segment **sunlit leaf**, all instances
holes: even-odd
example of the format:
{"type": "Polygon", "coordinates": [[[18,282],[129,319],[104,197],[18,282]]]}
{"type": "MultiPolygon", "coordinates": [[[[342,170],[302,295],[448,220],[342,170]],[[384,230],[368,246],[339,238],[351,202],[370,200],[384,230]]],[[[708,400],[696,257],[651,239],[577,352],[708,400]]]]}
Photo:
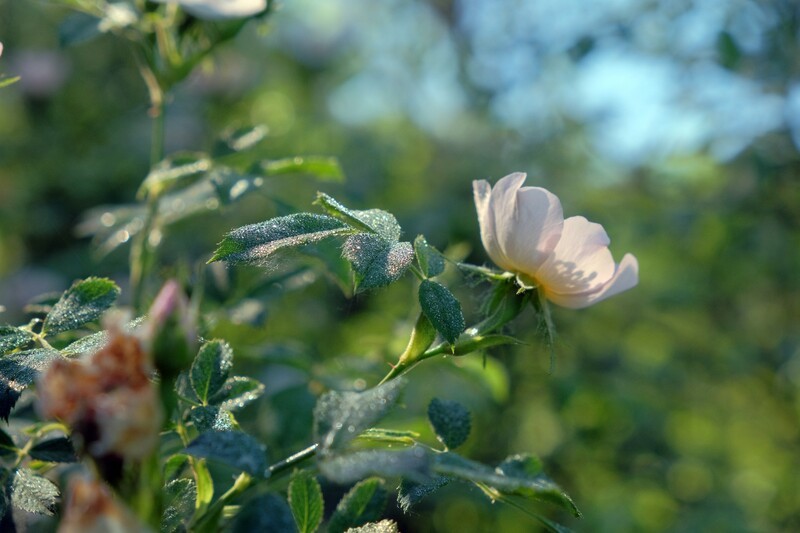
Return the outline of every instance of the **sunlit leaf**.
{"type": "Polygon", "coordinates": [[[397,523],[390,519],[386,519],[378,522],[371,522],[359,527],[352,528],[348,529],[346,533],[399,533],[399,531],[397,523]]]}
{"type": "Polygon", "coordinates": [[[212,161],[204,154],[187,153],[175,155],[157,164],[148,174],[137,192],[137,198],[142,199],[149,196],[159,197],[165,192],[173,188],[184,186],[192,181],[197,179],[212,168],[212,161]]]}
{"type": "Polygon", "coordinates": [[[321,456],[318,461],[320,472],[329,479],[341,484],[350,483],[371,475],[386,477],[403,477],[422,483],[428,482],[430,478],[430,455],[423,447],[415,446],[400,450],[386,450],[378,449],[362,450],[334,456],[321,456]]]}
{"type": "Polygon", "coordinates": [[[78,328],[83,325],[100,317],[102,313],[113,305],[120,293],[119,287],[112,281],[106,278],[91,277],[76,282],[64,293],[44,320],[42,333],[53,334],[78,328]]]}
{"type": "Polygon", "coordinates": [[[288,489],[288,501],[297,526],[300,533],[313,533],[319,526],[323,517],[324,503],[321,488],[315,477],[305,470],[293,476],[288,489]]]}
{"type": "Polygon", "coordinates": [[[0,326],[0,354],[4,354],[17,348],[22,347],[32,342],[34,337],[30,332],[19,328],[7,325],[0,326]]]}
{"type": "Polygon", "coordinates": [[[324,181],[340,182],[344,181],[344,174],[336,158],[317,156],[307,156],[303,157],[295,157],[283,159],[263,161],[260,165],[261,170],[267,175],[271,176],[275,175],[294,174],[300,173],[307,174],[324,181]]]}
{"type": "Polygon", "coordinates": [[[373,233],[390,243],[398,242],[401,234],[401,229],[396,219],[392,214],[382,210],[375,209],[360,211],[347,208],[328,195],[319,192],[315,204],[319,205],[330,215],[342,221],[353,228],[364,232],[373,233]]]}
{"type": "Polygon", "coordinates": [[[267,137],[268,133],[268,128],[263,125],[256,125],[256,126],[231,129],[224,131],[221,135],[219,140],[215,145],[213,152],[214,157],[219,157],[238,152],[246,151],[252,149],[267,137]]]}
{"type": "Polygon", "coordinates": [[[9,355],[0,359],[0,418],[7,420],[10,413],[24,389],[31,384],[48,365],[52,361],[60,356],[58,352],[54,350],[38,348],[9,355]]]}
{"type": "Polygon", "coordinates": [[[363,392],[342,392],[332,391],[325,394],[319,399],[314,410],[314,428],[315,438],[323,450],[334,449],[340,449],[366,429],[373,425],[389,412],[396,402],[405,383],[403,379],[397,379],[363,392]]]}
{"type": "Polygon", "coordinates": [[[429,278],[437,276],[443,272],[445,268],[445,257],[435,248],[428,244],[424,236],[420,235],[414,240],[414,247],[415,253],[420,270],[425,277],[429,278]]]}
{"type": "Polygon", "coordinates": [[[224,260],[233,263],[262,263],[273,253],[281,249],[317,241],[349,231],[343,223],[331,217],[307,213],[300,213],[273,219],[261,223],[240,227],[227,234],[220,243],[210,262],[224,260]]]}
{"type": "Polygon", "coordinates": [[[438,439],[449,449],[455,449],[466,441],[471,431],[471,420],[469,411],[458,402],[434,398],[430,403],[428,407],[428,417],[438,439]]]}
{"type": "Polygon", "coordinates": [[[11,487],[11,501],[13,506],[31,513],[49,515],[53,515],[55,511],[59,492],[58,487],[47,479],[26,468],[21,468],[15,471],[11,487]]]}
{"type": "Polygon", "coordinates": [[[168,532],[180,532],[189,530],[188,523],[194,511],[197,492],[195,481],[192,479],[181,478],[169,482],[164,488],[165,497],[164,502],[164,509],[161,521],[161,531],[168,532]]]}
{"type": "Polygon", "coordinates": [[[388,494],[381,479],[377,478],[370,478],[360,482],[350,489],[346,495],[341,499],[329,521],[328,528],[328,533],[342,533],[350,528],[360,526],[379,519],[385,507],[388,494]]]}
{"type": "Polygon", "coordinates": [[[264,385],[255,379],[242,376],[236,376],[228,378],[218,391],[211,396],[208,401],[213,405],[219,405],[220,408],[232,411],[240,409],[260,397],[264,391],[264,385]]]}
{"type": "Polygon", "coordinates": [[[406,514],[415,505],[425,497],[451,482],[450,478],[443,476],[434,476],[430,482],[426,483],[418,483],[405,479],[401,483],[398,489],[397,500],[398,505],[406,514]]]}
{"type": "Polygon", "coordinates": [[[237,429],[237,424],[231,412],[221,408],[220,406],[197,406],[192,408],[189,414],[192,421],[199,432],[214,431],[227,431],[237,429]]]}
{"type": "Polygon", "coordinates": [[[415,444],[420,435],[419,433],[412,431],[406,431],[377,428],[369,428],[359,435],[359,439],[368,441],[377,442],[396,443],[410,445],[415,444]]]}
{"type": "Polygon", "coordinates": [[[360,233],[347,238],[342,249],[342,254],[351,264],[355,275],[356,291],[360,292],[388,285],[397,280],[403,275],[413,261],[414,255],[412,246],[409,242],[389,243],[378,235],[367,233],[360,233]]]}

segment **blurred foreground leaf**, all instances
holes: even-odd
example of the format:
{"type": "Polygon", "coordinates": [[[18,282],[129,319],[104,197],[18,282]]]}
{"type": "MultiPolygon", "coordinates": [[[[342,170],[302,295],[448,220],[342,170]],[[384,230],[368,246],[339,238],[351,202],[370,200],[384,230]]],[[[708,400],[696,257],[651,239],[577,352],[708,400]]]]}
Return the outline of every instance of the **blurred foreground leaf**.
{"type": "Polygon", "coordinates": [[[401,450],[383,450],[379,449],[361,450],[340,455],[320,457],[318,461],[320,472],[331,480],[341,484],[350,483],[371,475],[385,477],[404,477],[420,483],[428,482],[430,478],[430,455],[423,447],[415,446],[401,450]]]}
{"type": "Polygon", "coordinates": [[[238,470],[246,472],[257,477],[263,477],[267,468],[267,463],[265,447],[251,436],[239,431],[210,431],[200,435],[186,447],[185,452],[190,455],[222,463],[238,470]]]}

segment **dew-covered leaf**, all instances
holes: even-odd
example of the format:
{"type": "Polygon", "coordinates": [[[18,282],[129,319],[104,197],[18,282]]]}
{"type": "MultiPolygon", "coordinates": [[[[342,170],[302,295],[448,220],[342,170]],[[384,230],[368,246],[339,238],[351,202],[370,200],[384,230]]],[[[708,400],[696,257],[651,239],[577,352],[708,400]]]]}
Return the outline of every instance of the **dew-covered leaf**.
{"type": "Polygon", "coordinates": [[[298,213],[238,228],[227,234],[220,243],[210,262],[224,260],[230,263],[263,263],[273,253],[284,248],[297,246],[317,241],[350,231],[346,225],[332,217],[307,213],[298,213]]]}
{"type": "Polygon", "coordinates": [[[384,481],[378,478],[370,478],[362,481],[353,486],[338,504],[329,522],[328,533],[342,533],[350,528],[360,526],[379,519],[386,505],[388,493],[384,485],[384,481]]]}
{"type": "Polygon", "coordinates": [[[462,405],[459,402],[434,398],[430,403],[428,407],[428,417],[438,439],[449,449],[455,449],[466,441],[471,431],[471,420],[469,411],[462,405]]]}
{"type": "Polygon", "coordinates": [[[377,235],[369,233],[360,233],[348,237],[342,248],[342,256],[351,263],[355,276],[356,286],[356,292],[382,287],[397,281],[405,272],[413,261],[414,255],[413,248],[409,242],[390,243],[377,235]]]}
{"type": "Polygon", "coordinates": [[[422,483],[428,482],[430,478],[430,455],[423,447],[415,446],[400,450],[388,450],[376,449],[362,450],[334,456],[320,456],[318,464],[321,473],[329,479],[341,484],[350,483],[371,475],[386,477],[403,477],[422,483]]]}
{"type": "Polygon", "coordinates": [[[253,401],[259,398],[264,392],[264,385],[258,381],[252,378],[241,376],[235,376],[227,379],[217,392],[212,395],[208,400],[210,404],[217,405],[221,408],[231,411],[235,411],[242,408],[253,401]]]}
{"type": "Polygon", "coordinates": [[[192,364],[189,375],[192,387],[201,402],[206,405],[209,398],[218,392],[228,378],[228,374],[233,364],[233,352],[229,344],[222,340],[213,340],[204,344],[200,349],[192,364]]]}
{"type": "Polygon", "coordinates": [[[60,356],[57,351],[48,349],[39,348],[12,354],[0,359],[0,418],[7,420],[10,413],[24,389],[31,384],[48,365],[52,361],[60,356]]]}
{"type": "Polygon", "coordinates": [[[29,456],[34,459],[51,462],[73,462],[77,461],[75,450],[70,439],[66,437],[59,437],[50,439],[38,443],[30,449],[29,456]]]}
{"type": "Polygon", "coordinates": [[[165,497],[164,503],[165,507],[162,515],[161,526],[161,531],[172,533],[185,532],[189,531],[188,524],[194,512],[195,506],[195,501],[197,493],[195,481],[191,479],[182,478],[171,481],[164,487],[165,497]]]}
{"type": "Polygon", "coordinates": [[[5,354],[17,348],[22,347],[30,343],[33,339],[33,335],[28,331],[8,325],[0,326],[0,354],[5,354]]]}
{"type": "Polygon", "coordinates": [[[26,468],[20,468],[15,472],[11,487],[11,500],[13,506],[31,513],[50,515],[54,514],[59,493],[58,487],[47,479],[26,468]]]}
{"type": "Polygon", "coordinates": [[[378,522],[371,522],[359,527],[353,528],[349,528],[345,533],[399,533],[399,529],[397,523],[390,519],[386,519],[378,522]]]}
{"type": "Polygon", "coordinates": [[[149,196],[159,197],[168,190],[188,184],[202,176],[212,168],[212,161],[204,154],[185,153],[173,156],[159,163],[150,171],[137,192],[137,196],[140,200],[149,196]]]}
{"type": "Polygon", "coordinates": [[[420,235],[414,240],[414,249],[418,264],[423,275],[427,278],[431,278],[437,276],[443,272],[445,268],[445,257],[435,248],[428,244],[424,236],[420,235]]]}
{"type": "Polygon", "coordinates": [[[466,326],[460,302],[455,297],[447,288],[437,282],[425,279],[421,283],[419,289],[419,301],[423,312],[437,331],[451,344],[455,342],[466,326]]]}
{"type": "MultiPolygon", "coordinates": [[[[61,350],[62,355],[69,357],[80,355],[95,353],[105,346],[109,338],[109,333],[106,331],[100,331],[83,337],[71,343],[61,350]]],[[[140,316],[124,325],[123,331],[127,333],[133,333],[145,320],[145,316],[140,316]]]]}
{"type": "Polygon", "coordinates": [[[237,424],[231,412],[218,406],[197,406],[192,408],[189,414],[192,421],[199,432],[214,431],[227,431],[237,429],[237,424]]]}
{"type": "Polygon", "coordinates": [[[270,160],[261,162],[260,167],[263,172],[269,176],[291,174],[308,174],[322,181],[340,182],[344,181],[344,174],[337,159],[332,157],[316,156],[305,156],[303,157],[294,157],[276,160],[270,160]]]}
{"type": "Polygon", "coordinates": [[[78,328],[84,324],[100,317],[102,313],[113,305],[120,293],[119,287],[112,281],[106,278],[91,277],[74,283],[61,297],[47,316],[44,321],[42,333],[53,334],[78,328]]]}
{"type": "Polygon", "coordinates": [[[434,470],[441,474],[488,485],[503,493],[522,495],[554,503],[568,510],[577,517],[580,513],[571,498],[554,482],[542,474],[531,475],[525,470],[531,466],[526,460],[511,458],[495,469],[474,461],[469,460],[451,452],[436,455],[434,470]]]}
{"type": "Polygon", "coordinates": [[[331,449],[340,449],[366,429],[373,425],[389,412],[396,402],[405,383],[404,379],[396,379],[363,392],[343,392],[331,391],[320,397],[314,409],[314,430],[315,438],[323,451],[331,449]]]}
{"type": "Polygon", "coordinates": [[[315,203],[319,205],[330,215],[342,221],[347,225],[360,231],[375,234],[391,244],[399,240],[401,233],[401,229],[396,219],[392,214],[382,210],[375,209],[359,211],[347,208],[325,193],[319,193],[315,203]]]}
{"type": "Polygon", "coordinates": [[[230,531],[237,533],[247,533],[251,532],[266,533],[292,533],[297,531],[291,510],[285,500],[274,494],[268,493],[253,499],[244,505],[231,524],[230,531]]]}
{"type": "Polygon", "coordinates": [[[434,476],[430,482],[426,483],[417,483],[410,480],[404,479],[401,483],[398,489],[397,500],[398,506],[402,509],[404,513],[408,513],[410,509],[425,497],[451,482],[450,478],[443,476],[434,476]]]}
{"type": "Polygon", "coordinates": [[[210,431],[200,435],[186,447],[185,452],[190,456],[205,458],[212,461],[220,462],[238,470],[246,472],[257,477],[263,477],[267,467],[266,451],[264,446],[251,436],[239,431],[210,431]]]}
{"type": "Polygon", "coordinates": [[[288,501],[297,526],[300,533],[314,533],[323,519],[324,503],[321,488],[316,478],[307,471],[300,471],[292,477],[288,490],[288,501]]]}

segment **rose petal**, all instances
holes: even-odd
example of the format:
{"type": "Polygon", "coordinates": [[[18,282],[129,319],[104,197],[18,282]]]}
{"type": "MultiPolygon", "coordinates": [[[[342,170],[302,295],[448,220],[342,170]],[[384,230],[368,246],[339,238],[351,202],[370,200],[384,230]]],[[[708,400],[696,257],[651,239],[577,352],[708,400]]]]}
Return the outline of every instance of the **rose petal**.
{"type": "Polygon", "coordinates": [[[474,199],[478,216],[482,243],[488,255],[496,265],[505,270],[511,270],[511,265],[507,258],[500,248],[497,239],[495,228],[495,218],[489,207],[492,191],[491,185],[485,180],[475,180],[473,184],[474,199]]]}
{"type": "Polygon", "coordinates": [[[510,264],[511,270],[532,276],[551,253],[560,238],[563,224],[563,212],[559,199],[547,190],[539,187],[521,187],[527,176],[523,173],[513,173],[499,180],[493,189],[489,203],[489,209],[494,217],[496,237],[500,249],[510,264]]]}
{"type": "Polygon", "coordinates": [[[545,287],[545,292],[547,299],[560,306],[577,309],[589,306],[634,287],[638,284],[638,260],[631,254],[626,254],[616,269],[612,278],[599,289],[591,292],[571,294],[564,294],[552,292],[545,287]]]}
{"type": "Polygon", "coordinates": [[[615,272],[616,266],[608,247],[610,240],[603,227],[599,224],[589,222],[585,217],[577,216],[565,220],[560,240],[549,257],[536,273],[535,277],[539,284],[547,287],[548,291],[565,294],[593,292],[608,282],[615,272]]]}

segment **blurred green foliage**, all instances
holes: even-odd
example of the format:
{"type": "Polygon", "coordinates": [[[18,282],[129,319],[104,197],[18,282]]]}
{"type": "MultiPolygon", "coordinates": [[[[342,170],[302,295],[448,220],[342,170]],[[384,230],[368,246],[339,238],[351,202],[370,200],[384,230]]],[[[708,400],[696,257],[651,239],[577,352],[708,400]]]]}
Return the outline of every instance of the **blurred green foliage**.
{"type": "MultiPolygon", "coordinates": [[[[530,344],[492,349],[482,362],[480,355],[431,361],[414,370],[401,413],[392,415],[392,424],[435,438],[424,416],[432,396],[461,402],[472,411],[472,429],[464,454],[493,465],[511,453],[538,452],[551,477],[571,494],[585,515],[581,521],[559,517],[581,531],[792,531],[800,528],[800,159],[787,126],[765,134],[723,163],[702,149],[660,157],[629,167],[605,158],[587,141],[586,124],[567,119],[558,134],[534,141],[496,121],[486,110],[481,92],[472,87],[472,111],[455,135],[444,137],[427,131],[402,114],[355,126],[336,121],[328,111],[326,96],[353,71],[353,54],[332,54],[306,62],[275,36],[295,15],[278,12],[263,26],[252,25],[173,92],[167,111],[167,151],[210,149],[221,130],[263,122],[270,132],[258,150],[263,158],[324,154],[338,157],[348,181],[339,185],[280,175],[268,178],[264,194],[251,195],[234,209],[198,216],[170,227],[161,254],[162,276],[175,275],[203,283],[212,336],[227,339],[237,352],[237,373],[255,376],[266,385],[265,399],[247,407],[238,420],[268,444],[275,458],[309,445],[314,399],[327,388],[363,388],[376,382],[402,351],[414,321],[415,294],[401,283],[371,295],[348,298],[314,262],[292,261],[265,272],[252,267],[198,269],[228,229],[309,208],[320,186],[357,208],[380,207],[395,213],[410,239],[422,232],[451,258],[485,262],[472,203],[471,180],[522,170],[561,197],[567,216],[581,214],[606,226],[618,258],[628,250],[639,258],[642,279],[636,289],[584,311],[554,310],[559,335],[554,371],[532,320],[519,319],[512,329],[530,344]]],[[[111,275],[125,287],[126,247],[101,259],[73,231],[85,211],[99,205],[131,202],[148,169],[149,132],[146,93],[126,46],[108,36],[66,49],[58,47],[58,27],[67,12],[49,3],[0,1],[0,38],[5,44],[2,72],[22,75],[22,81],[0,92],[0,301],[7,309],[0,319],[14,324],[26,300],[40,292],[65,289],[76,276],[111,275]],[[36,63],[56,78],[42,81],[19,65],[36,63]]],[[[485,505],[478,489],[452,484],[422,502],[410,516],[392,509],[402,531],[531,531],[535,524],[514,508],[485,505]]],[[[798,14],[776,1],[779,17],[776,33],[764,36],[777,53],[763,69],[777,87],[787,85],[797,62],[798,14]]],[[[462,301],[467,319],[475,314],[480,288],[450,269],[445,276],[462,301]]],[[[721,36],[721,64],[748,74],[748,57],[727,34],[721,36]]],[[[446,28],[455,7],[447,1],[431,3],[446,28]]],[[[345,492],[345,487],[322,485],[328,503],[345,492]]]]}

